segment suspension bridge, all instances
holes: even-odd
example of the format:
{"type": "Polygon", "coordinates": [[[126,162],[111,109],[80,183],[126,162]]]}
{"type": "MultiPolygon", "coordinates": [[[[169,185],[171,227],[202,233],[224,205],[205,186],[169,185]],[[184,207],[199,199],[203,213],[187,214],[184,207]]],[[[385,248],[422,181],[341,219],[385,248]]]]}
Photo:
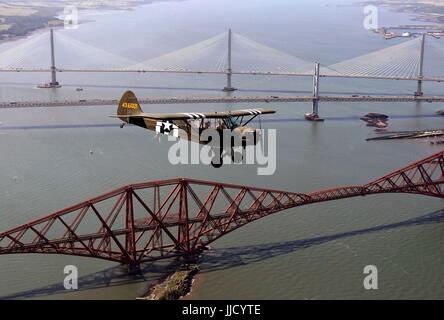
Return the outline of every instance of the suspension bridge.
{"type": "Polygon", "coordinates": [[[182,178],[141,183],[128,185],[54,213],[19,226],[0,234],[0,255],[13,254],[58,254],[96,258],[120,263],[136,269],[142,263],[177,257],[192,257],[206,249],[208,245],[235,230],[264,217],[286,210],[302,206],[348,198],[390,193],[401,193],[422,195],[444,199],[444,150],[364,185],[340,187],[306,194],[238,185],[182,178]]]}
{"type": "MultiPolygon", "coordinates": [[[[329,65],[308,61],[280,51],[233,32],[229,31],[193,45],[153,58],[140,62],[136,62],[74,39],[61,32],[55,33],[51,28],[49,35],[43,34],[32,38],[18,45],[0,53],[0,72],[9,73],[13,72],[50,73],[51,81],[44,87],[57,88],[61,86],[57,79],[58,73],[160,73],[183,74],[205,74],[222,75],[226,77],[225,91],[235,91],[232,75],[306,77],[313,78],[313,93],[309,96],[287,97],[275,97],[273,101],[270,97],[207,97],[161,98],[141,99],[149,103],[191,103],[266,102],[270,101],[285,102],[312,102],[312,113],[317,116],[319,112],[319,101],[343,101],[394,102],[417,101],[442,102],[444,97],[424,97],[423,82],[444,82],[444,73],[442,59],[444,52],[444,46],[436,40],[426,42],[426,35],[416,38],[355,58],[329,65]],[[413,96],[320,96],[320,78],[335,78],[415,81],[417,86],[413,96]],[[50,62],[50,66],[41,65],[47,56],[50,62]]],[[[95,99],[91,100],[53,101],[43,103],[27,102],[14,103],[2,102],[0,107],[6,108],[20,106],[24,107],[74,105],[97,105],[114,104],[116,100],[95,99]]]]}

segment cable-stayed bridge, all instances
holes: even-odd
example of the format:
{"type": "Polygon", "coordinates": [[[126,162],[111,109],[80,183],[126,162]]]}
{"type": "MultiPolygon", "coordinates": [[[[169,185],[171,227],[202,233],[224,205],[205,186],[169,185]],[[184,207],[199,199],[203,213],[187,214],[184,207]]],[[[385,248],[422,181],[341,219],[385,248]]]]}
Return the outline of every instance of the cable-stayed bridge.
{"type": "MultiPolygon", "coordinates": [[[[411,39],[396,45],[351,59],[331,65],[326,65],[305,60],[272,48],[233,32],[229,31],[206,40],[166,54],[140,62],[136,62],[69,37],[62,32],[54,33],[52,29],[49,34],[42,34],[0,53],[0,72],[48,72],[51,76],[51,80],[47,87],[56,88],[60,86],[57,80],[57,73],[66,72],[89,73],[152,73],[193,74],[220,74],[226,77],[225,91],[235,91],[232,81],[232,75],[313,77],[313,94],[308,97],[277,97],[284,102],[304,102],[308,100],[313,102],[313,114],[318,115],[318,101],[411,101],[423,96],[423,81],[444,82],[444,65],[442,59],[444,52],[444,45],[436,40],[426,42],[426,36],[411,39]],[[319,87],[320,78],[340,78],[417,81],[417,89],[414,96],[404,96],[376,97],[340,96],[334,97],[320,96],[319,87]],[[45,57],[49,57],[50,65],[45,65],[45,57]]],[[[271,97],[192,98],[143,99],[150,103],[157,100],[161,103],[214,102],[258,101],[267,102],[271,97]]],[[[73,105],[82,101],[53,102],[57,105],[73,105]]],[[[106,100],[90,100],[93,105],[115,102],[106,100]]],[[[442,97],[425,97],[425,101],[442,101],[442,97]]],[[[2,103],[0,107],[11,107],[9,103],[2,103]]]]}

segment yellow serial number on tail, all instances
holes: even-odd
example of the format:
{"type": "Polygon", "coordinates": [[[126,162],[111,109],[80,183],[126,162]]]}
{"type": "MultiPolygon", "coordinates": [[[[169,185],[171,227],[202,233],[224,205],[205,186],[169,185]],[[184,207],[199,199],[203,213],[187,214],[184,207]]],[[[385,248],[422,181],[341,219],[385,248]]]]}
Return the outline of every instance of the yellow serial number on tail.
{"type": "Polygon", "coordinates": [[[138,109],[138,104],[136,103],[132,103],[124,102],[123,104],[122,102],[122,107],[128,109],[138,109]]]}

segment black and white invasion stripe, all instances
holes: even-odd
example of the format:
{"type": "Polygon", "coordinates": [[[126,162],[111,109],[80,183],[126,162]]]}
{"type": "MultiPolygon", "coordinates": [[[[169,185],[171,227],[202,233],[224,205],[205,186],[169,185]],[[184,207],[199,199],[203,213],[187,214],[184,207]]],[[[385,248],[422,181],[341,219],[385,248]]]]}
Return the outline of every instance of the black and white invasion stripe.
{"type": "Polygon", "coordinates": [[[191,119],[202,119],[207,117],[204,114],[200,113],[182,113],[186,116],[191,119]]]}
{"type": "Polygon", "coordinates": [[[263,113],[260,110],[256,109],[246,109],[241,111],[249,113],[252,115],[258,115],[263,113]]]}

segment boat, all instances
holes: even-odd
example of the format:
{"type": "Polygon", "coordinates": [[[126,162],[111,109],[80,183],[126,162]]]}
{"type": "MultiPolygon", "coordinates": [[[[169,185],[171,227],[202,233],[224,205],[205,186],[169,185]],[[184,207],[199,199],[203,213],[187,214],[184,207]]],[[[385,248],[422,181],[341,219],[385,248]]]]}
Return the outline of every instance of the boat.
{"type": "Polygon", "coordinates": [[[362,120],[366,122],[368,127],[375,127],[379,129],[383,129],[387,128],[388,124],[387,122],[389,117],[387,115],[378,113],[369,113],[364,116],[360,118],[362,120]]]}
{"type": "Polygon", "coordinates": [[[367,120],[367,126],[370,127],[375,127],[379,129],[383,129],[387,128],[388,125],[387,122],[379,119],[373,119],[371,120],[367,120]]]}
{"type": "Polygon", "coordinates": [[[56,88],[60,88],[62,86],[57,83],[58,84],[54,84],[48,83],[47,82],[42,84],[37,85],[37,88],[42,89],[56,88]]]}
{"type": "Polygon", "coordinates": [[[306,113],[305,115],[305,119],[309,121],[322,122],[324,121],[324,119],[319,117],[317,114],[311,113],[306,113]]]}
{"type": "Polygon", "coordinates": [[[362,117],[361,116],[361,120],[365,121],[372,120],[388,120],[389,116],[385,115],[386,114],[374,113],[369,113],[362,117]]]}
{"type": "Polygon", "coordinates": [[[375,127],[379,129],[383,129],[387,128],[388,124],[386,122],[382,121],[377,121],[374,125],[375,127]]]}
{"type": "Polygon", "coordinates": [[[37,85],[37,88],[51,88],[51,87],[49,83],[45,83],[37,85]]]}

